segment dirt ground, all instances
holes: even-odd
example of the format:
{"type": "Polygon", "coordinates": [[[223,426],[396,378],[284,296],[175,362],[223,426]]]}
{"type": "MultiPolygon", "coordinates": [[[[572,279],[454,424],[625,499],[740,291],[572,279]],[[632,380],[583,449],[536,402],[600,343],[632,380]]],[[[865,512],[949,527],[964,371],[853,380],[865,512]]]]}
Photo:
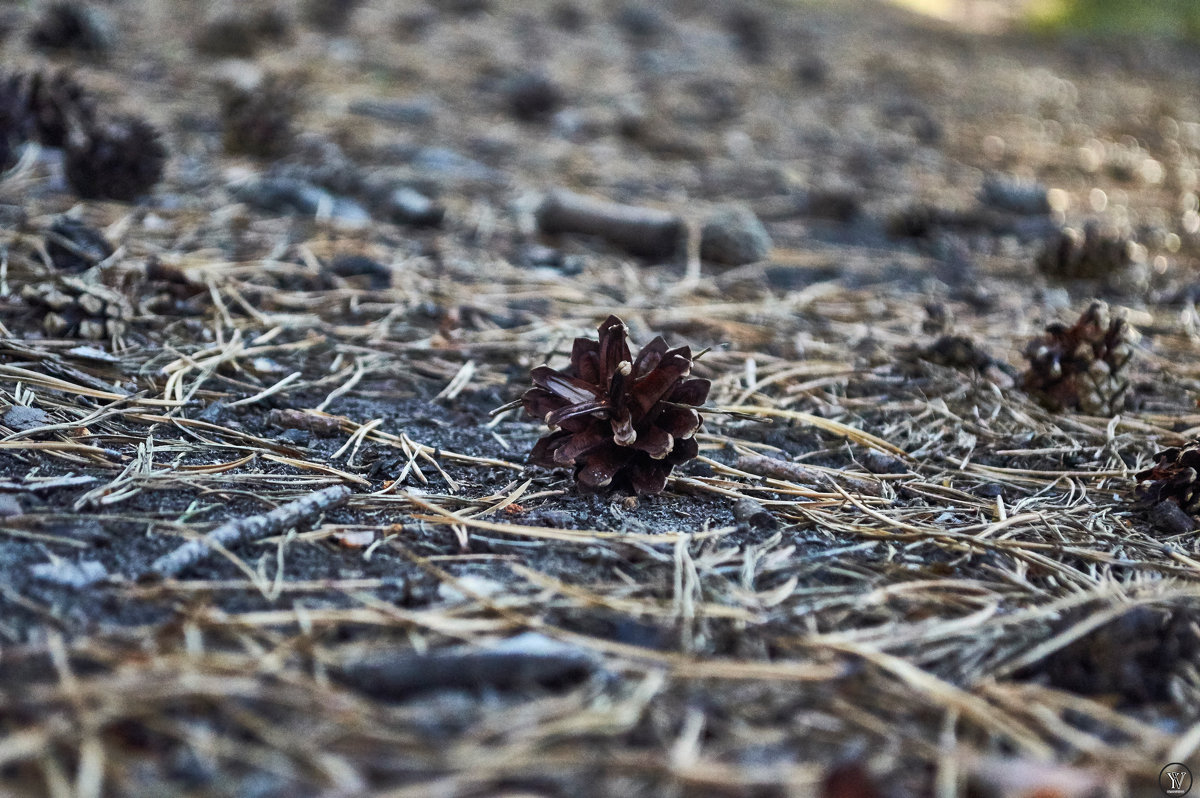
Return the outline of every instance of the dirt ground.
{"type": "Polygon", "coordinates": [[[48,52],[28,35],[44,10],[35,3],[0,7],[6,70],[68,68],[107,112],[139,113],[158,126],[170,154],[163,182],[137,203],[80,200],[66,179],[60,150],[30,145],[0,183],[0,795],[81,796],[998,796],[1159,795],[1158,772],[1170,761],[1200,766],[1200,551],[1188,520],[1136,501],[1134,473],[1199,432],[1200,50],[1185,42],[969,31],[869,0],[819,3],[447,0],[397,3],[211,4],[117,0],[97,6],[110,25],[99,53],[48,52]],[[661,495],[580,495],[568,472],[525,464],[543,424],[497,408],[521,396],[534,365],[556,365],[610,313],[623,318],[638,346],[656,335],[706,352],[693,372],[712,381],[698,458],[677,469],[661,495]],[[1072,322],[1097,298],[1137,330],[1127,407],[1115,415],[1048,411],[1020,389],[1026,344],[1052,322],[1072,322]],[[74,278],[118,295],[125,325],[94,341],[51,332],[33,288],[65,284],[46,247],[61,213],[98,230],[116,251],[74,278]],[[539,234],[535,208],[554,187],[679,214],[692,232],[674,255],[640,259],[597,237],[539,234]],[[350,499],[265,536],[224,547],[164,580],[154,560],[228,521],[252,517],[339,484],[350,499]],[[730,267],[697,258],[697,230],[710,213],[732,204],[753,209],[774,244],[767,259],[730,267]],[[1095,220],[1129,257],[1063,276],[1040,257],[1061,233],[1095,220]],[[269,152],[237,155],[221,98],[265,74],[285,86],[249,118],[269,152]],[[394,194],[410,189],[445,212],[442,218],[409,219],[394,194]],[[938,355],[943,335],[970,339],[969,358],[938,355]],[[762,458],[809,467],[762,472],[762,458]],[[249,21],[273,8],[279,32],[249,21]],[[733,512],[747,498],[767,512],[733,512]]]}

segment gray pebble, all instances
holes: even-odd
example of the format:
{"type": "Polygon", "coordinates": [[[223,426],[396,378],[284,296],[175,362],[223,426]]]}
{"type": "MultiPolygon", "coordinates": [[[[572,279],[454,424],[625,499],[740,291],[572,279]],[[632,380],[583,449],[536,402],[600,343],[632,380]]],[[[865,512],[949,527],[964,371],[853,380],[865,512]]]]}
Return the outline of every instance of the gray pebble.
{"type": "Polygon", "coordinates": [[[26,431],[52,423],[48,412],[37,408],[21,405],[13,405],[5,411],[2,419],[4,426],[16,431],[26,431]]]}
{"type": "Polygon", "coordinates": [[[700,252],[702,260],[733,266],[746,264],[766,259],[772,248],[772,242],[765,228],[753,212],[746,206],[736,205],[716,210],[706,219],[702,227],[700,252]]]}
{"type": "Polygon", "coordinates": [[[979,200],[982,204],[1013,213],[1025,215],[1040,215],[1049,213],[1050,209],[1046,187],[1035,181],[1018,178],[1010,175],[995,174],[985,177],[979,192],[979,200]]]}
{"type": "Polygon", "coordinates": [[[333,220],[347,225],[358,226],[366,225],[370,220],[370,214],[355,201],[334,195],[310,183],[299,179],[274,177],[253,180],[233,186],[231,190],[237,199],[260,210],[272,213],[305,216],[327,215],[333,220]]]}
{"type": "Polygon", "coordinates": [[[352,101],[348,107],[349,112],[356,115],[363,116],[398,125],[422,125],[432,122],[436,114],[437,106],[431,98],[421,98],[399,101],[365,98],[352,101]]]}
{"type": "Polygon", "coordinates": [[[82,561],[78,563],[74,563],[64,560],[53,562],[33,565],[30,570],[34,577],[41,580],[70,587],[81,588],[105,579],[108,575],[106,568],[98,561],[82,561]]]}
{"type": "Polygon", "coordinates": [[[1197,527],[1197,521],[1173,501],[1165,500],[1153,505],[1149,512],[1149,519],[1155,530],[1169,536],[1187,534],[1193,532],[1197,527]]]}
{"type": "Polygon", "coordinates": [[[0,518],[7,518],[21,515],[24,513],[24,509],[18,498],[9,494],[0,494],[0,518]]]}
{"type": "Polygon", "coordinates": [[[414,189],[406,187],[398,187],[391,192],[386,203],[386,209],[389,220],[397,223],[420,227],[435,227],[441,224],[445,215],[445,208],[414,189]]]}

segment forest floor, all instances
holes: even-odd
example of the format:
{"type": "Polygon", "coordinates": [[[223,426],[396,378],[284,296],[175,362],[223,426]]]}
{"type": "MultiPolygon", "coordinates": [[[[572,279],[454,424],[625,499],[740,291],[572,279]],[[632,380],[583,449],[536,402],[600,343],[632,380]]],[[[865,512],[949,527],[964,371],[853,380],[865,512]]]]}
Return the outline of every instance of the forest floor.
{"type": "Polygon", "coordinates": [[[1200,50],[1178,42],[970,32],[881,3],[545,2],[364,3],[339,31],[320,30],[284,1],[285,36],[236,61],[197,49],[211,4],[122,0],[102,7],[115,25],[104,57],[38,53],[24,35],[35,8],[5,10],[7,68],[64,65],[108,107],[145,115],[161,129],[170,155],[164,182],[137,204],[79,200],[67,185],[57,150],[31,148],[0,184],[0,795],[751,796],[1158,795],[1158,773],[1169,761],[1200,763],[1200,673],[1197,669],[1200,547],[1188,523],[1136,501],[1134,473],[1199,431],[1200,50]],[[499,407],[522,396],[534,365],[556,365],[610,313],[626,321],[632,340],[710,347],[693,372],[712,381],[698,458],[678,468],[661,495],[580,495],[569,473],[525,464],[543,424],[499,407]],[[1137,330],[1127,406],[1115,415],[1047,411],[1020,389],[1026,344],[1052,322],[1072,322],[1097,298],[1137,330]],[[102,233],[116,251],[75,278],[123,297],[125,324],[99,341],[51,336],[28,287],[62,284],[46,245],[64,212],[102,233]],[[534,209],[554,187],[679,214],[693,232],[675,255],[641,259],[595,237],[539,235],[534,209]],[[297,86],[296,136],[264,112],[279,153],[259,158],[225,153],[220,97],[259,70],[297,86]],[[221,549],[167,578],[155,578],[154,560],[223,523],[254,516],[341,484],[351,497],[278,532],[221,549]],[[696,229],[709,212],[733,203],[752,208],[773,240],[768,258],[731,268],[697,258],[696,229]],[[1038,263],[1061,229],[1095,220],[1131,256],[1062,278],[1038,263]],[[409,188],[445,209],[440,225],[406,225],[388,201],[409,188]],[[970,340],[965,360],[933,345],[946,334],[970,340]],[[733,512],[748,497],[766,512],[733,512]]]}

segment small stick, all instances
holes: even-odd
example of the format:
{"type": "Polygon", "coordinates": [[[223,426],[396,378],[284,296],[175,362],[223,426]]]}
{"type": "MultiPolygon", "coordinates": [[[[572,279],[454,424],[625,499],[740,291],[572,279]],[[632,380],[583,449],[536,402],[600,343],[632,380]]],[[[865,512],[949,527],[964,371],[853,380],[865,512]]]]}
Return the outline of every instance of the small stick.
{"type": "Polygon", "coordinates": [[[324,511],[342,504],[353,493],[346,486],[336,485],[313,493],[264,513],[231,521],[221,525],[201,538],[189,541],[171,552],[156,559],[150,567],[148,577],[161,578],[174,576],[211,555],[217,544],[225,548],[231,548],[246,541],[268,537],[311,520],[324,511]]]}
{"type": "Polygon", "coordinates": [[[674,214],[658,209],[620,204],[593,198],[563,190],[553,190],[545,197],[536,213],[539,228],[546,234],[577,233],[601,237],[633,254],[648,257],[663,257],[671,255],[677,249],[684,228],[682,220],[674,214]]]}
{"type": "MultiPolygon", "coordinates": [[[[745,455],[738,457],[734,468],[761,476],[809,484],[827,485],[836,482],[831,474],[825,471],[800,464],[760,455],[745,455]]],[[[881,493],[880,485],[876,482],[839,472],[837,479],[854,491],[878,497],[881,493]]]]}

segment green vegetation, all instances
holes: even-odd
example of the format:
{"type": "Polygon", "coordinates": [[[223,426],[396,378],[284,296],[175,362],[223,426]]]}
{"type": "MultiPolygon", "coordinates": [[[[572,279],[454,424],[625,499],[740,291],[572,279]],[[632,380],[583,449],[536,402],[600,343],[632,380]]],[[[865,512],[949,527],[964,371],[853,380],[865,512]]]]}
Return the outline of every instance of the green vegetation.
{"type": "Polygon", "coordinates": [[[1200,38],[1200,2],[1194,0],[1069,0],[1048,0],[1036,5],[1033,13],[1037,26],[1049,29],[1066,29],[1073,28],[1111,33],[1137,33],[1200,38]]]}

